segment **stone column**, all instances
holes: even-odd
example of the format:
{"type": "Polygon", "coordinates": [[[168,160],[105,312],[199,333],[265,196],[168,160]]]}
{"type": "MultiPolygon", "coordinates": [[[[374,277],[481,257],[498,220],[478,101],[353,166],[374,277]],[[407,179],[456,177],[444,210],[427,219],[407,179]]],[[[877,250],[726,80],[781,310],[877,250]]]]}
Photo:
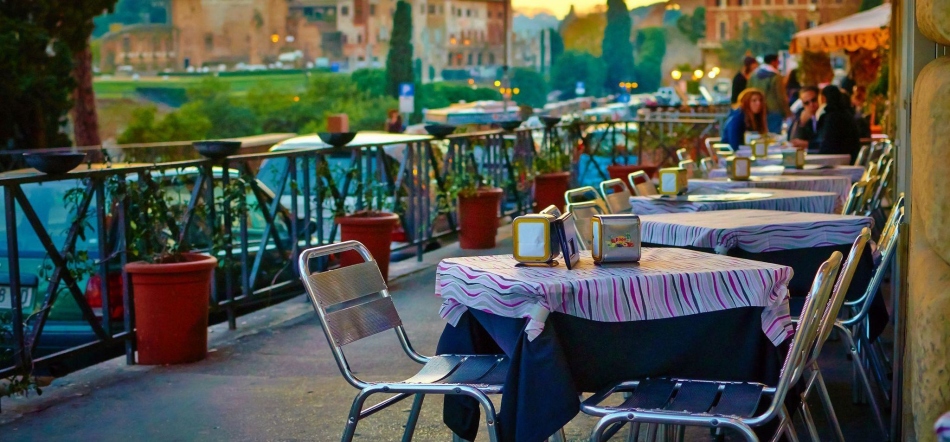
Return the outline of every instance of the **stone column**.
{"type": "MultiPolygon", "coordinates": [[[[933,425],[939,416],[950,409],[950,127],[947,123],[950,119],[950,57],[942,57],[931,62],[921,71],[915,83],[911,117],[912,181],[911,239],[908,272],[909,294],[907,317],[907,374],[912,389],[908,394],[913,416],[914,431],[919,441],[936,441],[933,425]]],[[[916,0],[916,16],[921,32],[928,38],[940,44],[950,44],[950,0],[916,0]]]]}

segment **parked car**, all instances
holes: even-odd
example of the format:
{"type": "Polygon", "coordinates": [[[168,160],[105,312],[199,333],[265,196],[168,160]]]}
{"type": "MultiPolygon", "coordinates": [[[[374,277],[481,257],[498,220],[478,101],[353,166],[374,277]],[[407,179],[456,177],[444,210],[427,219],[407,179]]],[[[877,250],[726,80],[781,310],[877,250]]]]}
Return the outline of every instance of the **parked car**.
{"type": "MultiPolygon", "coordinates": [[[[79,305],[60,282],[58,296],[50,308],[49,316],[32,356],[39,357],[93,342],[96,338],[91,327],[83,317],[79,305]]],[[[44,246],[21,211],[17,210],[17,231],[23,311],[24,317],[39,314],[49,285],[42,268],[51,266],[44,246]]],[[[73,189],[85,187],[78,179],[23,184],[22,189],[56,248],[62,247],[74,216],[63,202],[67,194],[73,189]]],[[[296,278],[290,267],[288,252],[292,243],[289,234],[290,212],[280,206],[274,225],[284,253],[279,252],[273,240],[267,243],[259,275],[253,289],[258,290],[274,284],[280,289],[260,302],[275,301],[296,293],[295,284],[296,278]]],[[[260,204],[251,192],[247,192],[248,212],[248,252],[252,259],[259,253],[266,220],[258,207],[269,207],[275,195],[263,182],[256,182],[265,200],[260,204]]],[[[188,205],[198,172],[194,167],[154,175],[166,191],[172,193],[181,204],[188,205]]],[[[115,257],[108,264],[107,280],[110,309],[108,316],[113,330],[121,330],[123,326],[122,288],[121,269],[115,257]]],[[[96,363],[121,353],[120,345],[99,352],[52,364],[49,368],[50,374],[59,375],[96,363]]],[[[9,294],[9,255],[7,242],[3,240],[0,244],[0,316],[9,314],[12,306],[9,294]]],[[[101,321],[102,314],[101,274],[96,273],[77,281],[88,303],[101,321]]],[[[94,220],[83,236],[77,240],[75,251],[87,251],[89,261],[100,260],[98,237],[94,220]]],[[[207,248],[211,242],[211,233],[204,219],[195,219],[188,239],[195,248],[207,248]]],[[[235,218],[235,257],[240,256],[238,222],[235,218]]],[[[223,272],[217,272],[215,282],[221,294],[224,288],[223,272]]],[[[110,232],[108,251],[116,241],[114,232],[110,232]]],[[[1,235],[5,238],[6,224],[0,220],[1,235]]],[[[88,213],[96,214],[96,204],[93,200],[88,213]]],[[[239,278],[235,275],[235,288],[240,291],[239,278]]],[[[231,170],[232,179],[238,179],[238,172],[231,170]]],[[[221,178],[221,171],[217,169],[216,180],[221,178]]],[[[0,208],[7,209],[0,200],[0,208]]],[[[133,174],[128,180],[138,179],[133,174]]]]}
{"type": "Polygon", "coordinates": [[[679,96],[676,92],[672,87],[662,87],[657,90],[658,91],[654,94],[658,105],[663,106],[678,106],[681,104],[681,100],[679,96]]]}

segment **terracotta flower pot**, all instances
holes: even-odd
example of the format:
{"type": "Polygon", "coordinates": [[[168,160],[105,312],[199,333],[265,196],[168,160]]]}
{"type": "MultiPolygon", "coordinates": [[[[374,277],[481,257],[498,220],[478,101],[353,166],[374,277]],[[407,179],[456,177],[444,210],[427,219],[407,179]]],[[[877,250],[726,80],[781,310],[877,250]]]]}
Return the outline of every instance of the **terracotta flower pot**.
{"type": "Polygon", "coordinates": [[[200,361],[207,356],[208,316],[213,270],[218,262],[216,258],[206,254],[184,253],[184,263],[153,263],[137,262],[129,263],[124,267],[130,276],[134,297],[134,308],[138,363],[144,365],[178,364],[200,361]]]}
{"type": "MultiPolygon", "coordinates": [[[[651,178],[655,177],[659,168],[655,166],[639,165],[611,165],[607,167],[609,175],[611,179],[621,179],[628,188],[630,185],[627,178],[629,174],[638,171],[643,171],[651,178]]],[[[632,192],[633,192],[633,189],[628,189],[632,192]]]]}
{"type": "Polygon", "coordinates": [[[556,172],[538,175],[534,181],[534,195],[535,211],[539,211],[553,204],[562,211],[564,210],[564,193],[568,190],[571,176],[570,172],[556,172]]]}
{"type": "Polygon", "coordinates": [[[461,249],[487,249],[495,247],[498,227],[498,217],[501,198],[503,193],[501,188],[482,188],[477,191],[474,196],[458,196],[458,215],[460,231],[459,236],[459,241],[461,249]]]}
{"type": "MultiPolygon", "coordinates": [[[[387,281],[390,258],[392,238],[394,227],[399,223],[399,218],[396,214],[381,212],[359,213],[335,218],[335,222],[341,226],[341,241],[354,240],[358,241],[368,248],[373,257],[376,261],[383,276],[387,281]]],[[[355,252],[350,251],[342,254],[340,258],[341,265],[345,266],[359,263],[364,260],[355,252]]]]}

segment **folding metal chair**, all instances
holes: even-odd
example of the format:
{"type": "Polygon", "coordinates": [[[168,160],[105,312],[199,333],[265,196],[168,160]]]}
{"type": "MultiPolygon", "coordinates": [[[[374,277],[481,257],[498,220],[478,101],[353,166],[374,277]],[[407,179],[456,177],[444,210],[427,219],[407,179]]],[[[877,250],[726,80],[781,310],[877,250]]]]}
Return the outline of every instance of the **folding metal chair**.
{"type": "Polygon", "coordinates": [[[346,241],[304,250],[299,257],[300,278],[305,287],[319,319],[339,369],[346,381],[360,390],[353,402],[342,437],[343,442],[352,441],[359,421],[410,396],[415,396],[404,431],[403,441],[411,440],[424,398],[428,394],[469,396],[477,401],[484,410],[490,441],[497,441],[496,428],[496,413],[488,394],[500,394],[507,375],[509,360],[505,355],[442,355],[429,357],[420,355],[412,348],[376,262],[366,247],[357,241],[346,241]],[[424,365],[417,374],[403,381],[393,382],[368,382],[357,377],[351,369],[343,350],[345,345],[375,334],[394,329],[404,352],[414,361],[424,365]],[[353,250],[363,258],[364,262],[346,267],[314,273],[309,272],[311,260],[353,250]],[[363,410],[363,404],[369,396],[378,393],[395,395],[363,410]]]}
{"type": "Polygon", "coordinates": [[[601,418],[592,430],[591,441],[596,442],[619,431],[621,423],[699,426],[714,428],[728,428],[738,431],[747,441],[759,441],[752,428],[779,418],[778,428],[771,440],[776,441],[784,434],[794,442],[798,440],[791,418],[784,404],[785,397],[789,390],[800,378],[818,337],[822,318],[827,310],[831,291],[843,257],[840,252],[835,252],[820,267],[814,280],[776,387],[750,382],[728,382],[662,378],[625,382],[597,393],[581,403],[581,409],[584,413],[601,418]],[[629,392],[629,396],[620,406],[607,406],[599,405],[611,394],[629,392]],[[763,413],[756,414],[763,399],[771,395],[767,409],[763,413]],[[609,429],[612,434],[604,435],[609,429]]]}
{"type": "Polygon", "coordinates": [[[693,178],[696,174],[697,167],[695,161],[690,160],[679,161],[678,166],[681,168],[687,170],[687,174],[688,178],[693,178]]]}
{"type": "Polygon", "coordinates": [[[861,180],[853,184],[843,208],[842,214],[847,215],[857,215],[863,207],[863,203],[864,199],[868,193],[869,182],[866,180],[861,180]]]}
{"type": "Polygon", "coordinates": [[[866,166],[868,161],[868,156],[870,152],[871,146],[869,145],[862,145],[855,159],[854,164],[856,166],[866,166]]]}
{"type": "Polygon", "coordinates": [[[691,156],[686,148],[681,148],[676,150],[676,154],[679,161],[683,161],[692,160],[691,156]]]}
{"type": "Polygon", "coordinates": [[[561,211],[560,210],[557,206],[553,205],[550,205],[542,210],[538,213],[543,214],[550,215],[556,218],[560,216],[561,215],[561,211]]]}
{"type": "Polygon", "coordinates": [[[715,149],[714,150],[714,145],[721,143],[721,137],[708,137],[704,140],[704,144],[706,149],[707,155],[716,160],[717,153],[715,149]]]}
{"type": "Polygon", "coordinates": [[[707,176],[712,170],[716,168],[716,161],[712,158],[704,158],[700,160],[699,167],[702,172],[707,176]]]}
{"type": "Polygon", "coordinates": [[[589,250],[592,239],[592,217],[595,215],[608,213],[601,205],[594,201],[585,201],[587,202],[569,203],[566,206],[566,211],[574,213],[575,227],[578,234],[580,243],[583,250],[589,250]]]}
{"type": "Polygon", "coordinates": [[[568,204],[583,202],[593,202],[600,206],[602,213],[611,213],[605,201],[598,192],[597,190],[590,186],[585,186],[579,188],[571,189],[565,192],[565,202],[568,204]]]}
{"type": "Polygon", "coordinates": [[[870,404],[877,424],[887,439],[889,434],[867,372],[865,368],[865,364],[872,370],[885,398],[889,400],[888,394],[890,389],[885,367],[884,357],[876,349],[875,343],[871,342],[868,315],[873,300],[880,288],[888,266],[895,255],[904,219],[904,198],[901,194],[893,208],[887,224],[885,225],[877,245],[880,255],[880,259],[875,267],[874,273],[863,295],[857,299],[843,303],[853,313],[848,319],[835,321],[835,326],[843,336],[851,357],[853,369],[852,390],[852,398],[855,403],[861,402],[863,395],[870,404]],[[863,387],[863,393],[856,387],[859,381],[863,387]]]}
{"type": "Polygon", "coordinates": [[[656,187],[652,180],[642,171],[638,171],[628,174],[628,181],[635,194],[638,196],[645,196],[658,194],[656,187]]]}
{"type": "Polygon", "coordinates": [[[718,156],[725,158],[731,156],[735,155],[735,150],[729,144],[725,143],[718,143],[713,145],[713,148],[718,156]]]}
{"type": "MultiPolygon", "coordinates": [[[[862,255],[871,235],[870,229],[864,228],[855,240],[832,293],[830,301],[821,321],[819,335],[813,350],[805,364],[808,374],[802,394],[801,410],[803,419],[812,441],[820,441],[808,404],[808,399],[816,387],[830,424],[833,428],[839,441],[844,442],[844,437],[834,411],[832,402],[818,364],[818,359],[823,346],[834,328],[841,308],[862,255]]],[[[794,318],[793,322],[798,322],[799,318],[794,318]]]]}
{"type": "Polygon", "coordinates": [[[630,213],[631,209],[630,200],[631,195],[626,184],[620,179],[612,179],[601,182],[599,186],[601,194],[611,214],[612,213],[630,213]]]}

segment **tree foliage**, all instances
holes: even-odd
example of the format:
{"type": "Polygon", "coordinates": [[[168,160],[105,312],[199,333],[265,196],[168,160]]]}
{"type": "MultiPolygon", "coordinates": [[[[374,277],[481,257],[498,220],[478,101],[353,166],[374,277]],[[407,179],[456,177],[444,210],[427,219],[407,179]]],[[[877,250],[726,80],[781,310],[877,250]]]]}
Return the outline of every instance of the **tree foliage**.
{"type": "Polygon", "coordinates": [[[603,30],[606,25],[606,15],[601,11],[595,11],[583,16],[577,16],[569,21],[565,19],[561,33],[563,40],[565,50],[574,51],[585,52],[597,57],[601,55],[604,34],[603,30]]]}
{"type": "Polygon", "coordinates": [[[514,68],[511,81],[512,88],[519,88],[519,94],[513,96],[513,100],[520,105],[526,105],[535,108],[543,107],[547,101],[547,85],[543,76],[538,72],[532,69],[526,68],[514,68]]]}
{"type": "Polygon", "coordinates": [[[740,66],[747,52],[757,55],[775,53],[788,48],[791,41],[797,29],[794,20],[781,16],[766,13],[756,17],[751,23],[744,23],[738,38],[722,42],[721,59],[724,65],[734,67],[740,66]]]}
{"type": "Polygon", "coordinates": [[[552,67],[551,82],[552,89],[560,91],[562,100],[576,97],[575,89],[577,82],[583,82],[586,90],[586,95],[599,96],[603,94],[605,67],[602,60],[588,53],[569,50],[562,54],[552,67]]]}
{"type": "Polygon", "coordinates": [[[546,31],[549,32],[550,38],[550,58],[552,66],[557,59],[563,53],[565,49],[564,45],[564,41],[559,32],[552,28],[550,28],[546,31]]]}
{"type": "Polygon", "coordinates": [[[638,84],[637,92],[654,92],[662,85],[663,76],[662,67],[663,60],[666,54],[666,32],[663,28],[655,27],[650,27],[638,30],[636,42],[637,55],[635,67],[635,73],[638,84]]]}
{"type": "Polygon", "coordinates": [[[706,32],[706,11],[705,7],[697,7],[692,14],[682,14],[677,20],[676,25],[678,30],[688,38],[691,42],[696,43],[701,39],[705,38],[706,32]]]}
{"type": "Polygon", "coordinates": [[[875,8],[875,7],[880,6],[883,2],[883,0],[862,0],[859,10],[860,11],[864,11],[875,8]]]}
{"type": "Polygon", "coordinates": [[[618,90],[620,82],[630,82],[636,80],[634,72],[633,45],[631,41],[631,33],[632,21],[628,9],[624,0],[607,0],[606,23],[602,43],[602,57],[606,66],[606,74],[604,80],[605,88],[608,92],[618,90]]]}
{"type": "Polygon", "coordinates": [[[413,68],[412,28],[411,5],[403,0],[398,0],[393,19],[393,28],[390,41],[390,49],[387,55],[386,72],[388,92],[392,97],[398,97],[400,83],[412,83],[415,79],[413,68]]]}

